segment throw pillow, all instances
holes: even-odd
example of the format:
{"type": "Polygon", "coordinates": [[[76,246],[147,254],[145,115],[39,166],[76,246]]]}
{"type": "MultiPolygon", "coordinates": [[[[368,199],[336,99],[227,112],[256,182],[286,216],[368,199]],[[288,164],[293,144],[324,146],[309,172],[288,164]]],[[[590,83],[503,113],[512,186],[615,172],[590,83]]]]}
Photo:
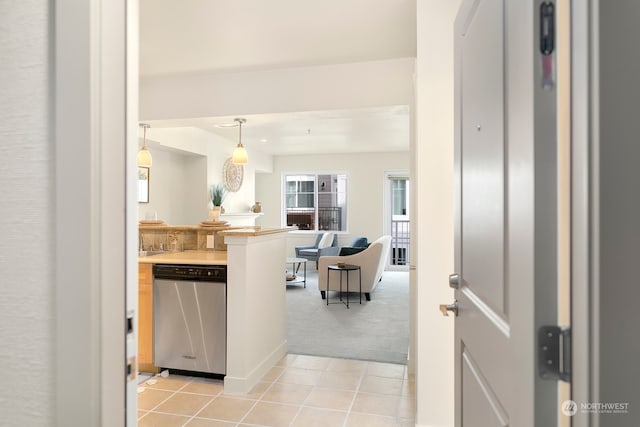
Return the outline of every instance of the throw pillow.
{"type": "Polygon", "coordinates": [[[331,246],[333,241],[333,233],[329,232],[325,232],[323,236],[318,245],[318,249],[322,249],[331,246]]]}
{"type": "Polygon", "coordinates": [[[341,256],[343,256],[352,255],[363,251],[367,248],[363,247],[342,247],[339,254],[341,256]]]}
{"type": "Polygon", "coordinates": [[[351,245],[353,247],[362,247],[366,248],[368,245],[368,239],[365,237],[357,237],[359,238],[355,238],[351,245]]]}

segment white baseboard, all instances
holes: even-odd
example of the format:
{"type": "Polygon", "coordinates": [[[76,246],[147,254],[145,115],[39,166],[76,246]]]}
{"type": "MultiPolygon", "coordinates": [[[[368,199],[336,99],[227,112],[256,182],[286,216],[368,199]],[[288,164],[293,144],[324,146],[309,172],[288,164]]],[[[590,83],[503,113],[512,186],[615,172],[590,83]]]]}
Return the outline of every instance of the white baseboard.
{"type": "Polygon", "coordinates": [[[225,376],[224,381],[224,392],[228,394],[245,394],[249,393],[265,374],[280,360],[286,355],[287,349],[287,341],[285,340],[257,365],[246,377],[237,377],[225,376]]]}

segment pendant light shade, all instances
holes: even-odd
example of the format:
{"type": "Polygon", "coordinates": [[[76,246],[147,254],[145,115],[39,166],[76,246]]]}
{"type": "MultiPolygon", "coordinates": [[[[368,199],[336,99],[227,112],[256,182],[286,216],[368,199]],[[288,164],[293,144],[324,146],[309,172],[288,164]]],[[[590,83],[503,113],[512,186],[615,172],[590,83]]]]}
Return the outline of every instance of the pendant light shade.
{"type": "Polygon", "coordinates": [[[152,167],[152,157],[149,151],[146,146],[146,130],[151,126],[148,124],[140,124],[139,126],[143,127],[144,131],[143,135],[143,146],[139,151],[137,157],[137,167],[152,167]]]}
{"type": "Polygon", "coordinates": [[[151,167],[152,165],[152,158],[150,153],[146,147],[144,147],[138,152],[137,159],[137,165],[140,167],[151,167]]]}
{"type": "Polygon", "coordinates": [[[235,149],[233,153],[232,159],[232,163],[237,164],[243,164],[243,165],[248,163],[248,157],[246,149],[241,145],[238,145],[235,149]]]}
{"type": "Polygon", "coordinates": [[[238,123],[239,129],[239,140],[238,144],[235,149],[232,156],[232,163],[239,164],[243,165],[248,163],[248,157],[247,152],[242,143],[242,124],[247,121],[243,118],[237,118],[233,120],[238,123]]]}

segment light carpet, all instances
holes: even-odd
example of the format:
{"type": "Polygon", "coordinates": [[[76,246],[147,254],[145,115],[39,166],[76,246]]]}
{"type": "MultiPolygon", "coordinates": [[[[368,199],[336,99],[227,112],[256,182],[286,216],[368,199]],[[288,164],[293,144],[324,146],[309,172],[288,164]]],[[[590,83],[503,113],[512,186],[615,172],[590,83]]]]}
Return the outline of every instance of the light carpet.
{"type": "MultiPolygon", "coordinates": [[[[367,301],[362,294],[362,306],[358,302],[358,293],[350,293],[350,309],[342,304],[334,304],[326,305],[319,292],[317,271],[310,269],[307,274],[307,285],[306,289],[300,284],[287,285],[286,293],[288,312],[287,336],[289,353],[364,360],[403,364],[407,362],[409,326],[409,272],[386,271],[381,281],[371,295],[371,301],[367,301]]],[[[338,292],[330,292],[330,302],[338,302],[338,292]]]]}

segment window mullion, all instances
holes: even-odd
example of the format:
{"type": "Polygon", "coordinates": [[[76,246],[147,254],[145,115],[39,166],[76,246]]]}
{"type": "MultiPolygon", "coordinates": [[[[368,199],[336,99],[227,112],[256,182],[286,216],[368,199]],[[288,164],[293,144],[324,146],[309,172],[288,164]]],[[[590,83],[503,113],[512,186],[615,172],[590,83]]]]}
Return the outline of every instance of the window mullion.
{"type": "Polygon", "coordinates": [[[316,174],[314,180],[314,184],[313,188],[314,194],[314,206],[315,226],[315,230],[318,231],[320,230],[319,215],[318,211],[319,209],[318,185],[318,174],[316,174]]]}

